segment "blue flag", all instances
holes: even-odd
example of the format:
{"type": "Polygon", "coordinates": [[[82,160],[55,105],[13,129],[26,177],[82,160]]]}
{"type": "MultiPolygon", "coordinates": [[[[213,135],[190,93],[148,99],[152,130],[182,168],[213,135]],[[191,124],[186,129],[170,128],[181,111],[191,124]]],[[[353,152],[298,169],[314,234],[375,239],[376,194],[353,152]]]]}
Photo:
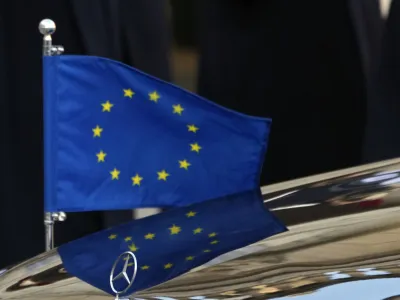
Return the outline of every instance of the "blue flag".
{"type": "Polygon", "coordinates": [[[266,149],[271,120],[247,116],[219,106],[196,95],[143,73],[118,62],[99,57],[62,55],[44,58],[45,186],[45,211],[83,211],[129,209],[143,207],[165,207],[186,205],[259,187],[259,175],[266,149]]]}
{"type": "MultiPolygon", "coordinates": [[[[58,250],[66,270],[73,275],[86,282],[104,291],[112,294],[109,281],[111,271],[114,263],[123,252],[130,251],[134,253],[137,259],[138,272],[134,282],[128,294],[151,287],[176,277],[225,253],[250,244],[287,230],[285,226],[268,211],[264,208],[259,189],[255,191],[249,191],[238,194],[174,209],[160,214],[141,219],[104,231],[93,234],[61,246],[58,250]]],[[[121,292],[127,285],[123,279],[114,283],[117,290],[121,292]]],[[[122,263],[118,268],[114,274],[119,274],[122,268],[122,263]]],[[[130,262],[127,267],[134,268],[134,263],[130,262]]],[[[132,268],[127,273],[133,272],[132,268]]]]}

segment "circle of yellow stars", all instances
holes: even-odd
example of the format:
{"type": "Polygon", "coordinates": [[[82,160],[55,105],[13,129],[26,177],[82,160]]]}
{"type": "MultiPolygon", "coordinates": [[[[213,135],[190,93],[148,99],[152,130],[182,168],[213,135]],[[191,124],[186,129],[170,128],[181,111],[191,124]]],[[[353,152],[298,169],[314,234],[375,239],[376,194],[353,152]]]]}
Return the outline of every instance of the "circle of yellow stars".
{"type": "MultiPolygon", "coordinates": [[[[162,99],[161,95],[157,91],[153,91],[148,93],[149,101],[156,103],[158,103],[160,99],[162,99]]],[[[102,112],[106,113],[110,113],[115,105],[108,100],[101,104],[102,112]]],[[[182,169],[187,171],[191,168],[191,163],[186,159],[178,160],[179,169],[182,169]]],[[[186,109],[179,104],[173,104],[172,107],[172,113],[181,116],[186,109]]],[[[93,134],[93,138],[101,138],[104,130],[100,125],[96,125],[92,130],[93,134]]],[[[141,182],[145,179],[139,175],[141,174],[136,173],[135,176],[131,176],[132,186],[141,186],[141,182]]],[[[161,181],[167,181],[169,176],[172,176],[167,172],[168,171],[164,169],[157,172],[158,180],[161,181]]],[[[189,144],[189,151],[199,154],[202,149],[202,147],[196,142],[189,144]]],[[[96,154],[98,164],[99,163],[103,163],[106,161],[107,153],[101,150],[96,154]]],[[[124,98],[134,99],[135,93],[132,89],[128,88],[129,89],[123,89],[123,94],[124,98]]],[[[120,178],[121,171],[115,168],[109,172],[112,180],[119,180],[120,178]]],[[[187,131],[195,134],[199,131],[199,127],[194,124],[187,124],[187,131]]]]}
{"type": "MultiPolygon", "coordinates": [[[[137,252],[141,249],[133,242],[133,236],[127,236],[122,239],[127,243],[128,249],[133,252],[137,252]]],[[[168,229],[168,232],[171,236],[180,234],[182,232],[182,228],[176,224],[172,224],[168,229]]],[[[212,246],[218,244],[219,240],[217,239],[218,233],[216,232],[212,232],[207,234],[207,236],[210,240],[209,244],[212,246]]],[[[148,232],[142,237],[146,240],[152,240],[156,239],[156,233],[148,232]]],[[[191,231],[195,235],[202,234],[204,231],[204,229],[200,227],[195,228],[191,231]]],[[[187,218],[193,218],[197,215],[197,211],[189,211],[185,214],[187,218]]],[[[162,266],[165,270],[173,268],[174,264],[172,262],[168,262],[164,264],[162,266]]],[[[108,235],[108,240],[117,240],[118,236],[116,233],[108,235]]],[[[189,262],[195,260],[196,256],[190,255],[185,257],[185,261],[189,262]]],[[[144,265],[139,268],[144,271],[151,269],[151,266],[147,265],[144,265]]],[[[212,252],[211,247],[208,249],[204,249],[200,252],[207,253],[212,252]]],[[[133,263],[127,265],[132,267],[133,263]]]]}

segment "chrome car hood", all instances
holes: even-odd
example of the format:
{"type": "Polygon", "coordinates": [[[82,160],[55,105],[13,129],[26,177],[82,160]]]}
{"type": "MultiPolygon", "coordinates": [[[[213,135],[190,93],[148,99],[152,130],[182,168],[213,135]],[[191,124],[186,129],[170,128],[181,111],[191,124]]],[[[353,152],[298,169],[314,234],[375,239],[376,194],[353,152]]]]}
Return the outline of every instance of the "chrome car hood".
{"type": "MultiPolygon", "coordinates": [[[[208,263],[166,283],[132,295],[130,299],[191,299],[196,300],[219,299],[294,299],[302,300],[315,299],[400,299],[400,159],[396,159],[282,183],[262,188],[265,205],[277,215],[289,228],[288,232],[221,256],[208,263]]],[[[57,251],[52,250],[7,270],[0,271],[0,299],[49,299],[61,297],[71,299],[112,299],[112,297],[72,276],[65,271],[57,251]]]]}

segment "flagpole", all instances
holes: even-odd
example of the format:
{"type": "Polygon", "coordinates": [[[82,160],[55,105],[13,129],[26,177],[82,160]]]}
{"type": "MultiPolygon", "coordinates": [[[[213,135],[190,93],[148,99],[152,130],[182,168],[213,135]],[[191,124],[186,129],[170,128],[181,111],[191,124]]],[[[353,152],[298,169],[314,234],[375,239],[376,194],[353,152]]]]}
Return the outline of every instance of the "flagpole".
{"type": "MultiPolygon", "coordinates": [[[[52,39],[51,35],[55,32],[56,28],[55,24],[51,19],[45,19],[40,22],[39,26],[39,30],[43,37],[42,55],[45,56],[60,55],[64,52],[64,48],[61,46],[52,46],[52,39]]],[[[66,214],[63,212],[45,212],[44,216],[45,234],[45,250],[48,251],[54,248],[54,223],[57,221],[64,221],[66,218],[66,214]]]]}

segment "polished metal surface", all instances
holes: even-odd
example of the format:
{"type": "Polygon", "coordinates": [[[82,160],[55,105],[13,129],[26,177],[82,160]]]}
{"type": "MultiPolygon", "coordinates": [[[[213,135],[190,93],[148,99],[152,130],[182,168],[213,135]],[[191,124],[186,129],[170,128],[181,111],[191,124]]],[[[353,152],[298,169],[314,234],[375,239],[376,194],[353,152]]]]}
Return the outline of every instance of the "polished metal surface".
{"type": "MultiPolygon", "coordinates": [[[[295,299],[301,300],[324,299],[360,299],[365,300],[400,299],[400,159],[300,179],[263,188],[265,205],[288,225],[289,231],[266,240],[226,254],[188,273],[161,285],[132,295],[130,299],[190,299],[194,300],[227,299],[295,299]]],[[[114,295],[108,295],[71,276],[64,270],[56,249],[11,268],[0,275],[0,299],[97,299],[112,299],[114,295]]]]}

